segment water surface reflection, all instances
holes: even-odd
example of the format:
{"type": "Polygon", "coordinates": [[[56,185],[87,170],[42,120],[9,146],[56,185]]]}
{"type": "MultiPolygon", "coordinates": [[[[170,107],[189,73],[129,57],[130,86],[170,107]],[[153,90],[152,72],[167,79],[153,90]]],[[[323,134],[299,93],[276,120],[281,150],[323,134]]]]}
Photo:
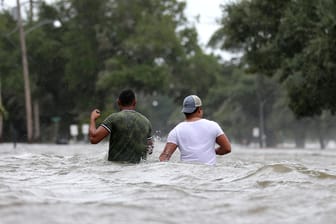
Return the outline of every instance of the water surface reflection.
{"type": "Polygon", "coordinates": [[[177,152],[169,163],[158,162],[158,157],[163,147],[163,143],[156,143],[155,151],[146,162],[136,165],[108,162],[105,158],[108,145],[18,145],[15,150],[11,144],[0,144],[0,209],[1,223],[127,223],[300,223],[336,223],[336,153],[331,150],[324,151],[316,150],[285,150],[275,149],[259,150],[245,149],[234,146],[231,154],[219,158],[215,167],[205,165],[180,163],[177,152]]]}

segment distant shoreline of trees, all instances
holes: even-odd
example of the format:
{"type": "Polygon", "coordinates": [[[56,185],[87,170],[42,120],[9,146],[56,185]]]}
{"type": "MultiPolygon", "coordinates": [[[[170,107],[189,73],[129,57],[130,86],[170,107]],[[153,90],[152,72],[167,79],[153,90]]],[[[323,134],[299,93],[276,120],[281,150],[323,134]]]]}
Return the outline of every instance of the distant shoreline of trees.
{"type": "MultiPolygon", "coordinates": [[[[234,143],[249,145],[257,143],[261,147],[274,147],[286,141],[294,141],[297,147],[304,147],[305,139],[317,140],[324,149],[328,140],[333,140],[336,129],[333,115],[336,105],[333,99],[336,78],[334,74],[336,54],[334,48],[336,16],[332,13],[336,3],[329,1],[317,4],[312,1],[272,1],[258,0],[233,2],[223,6],[223,15],[220,21],[222,27],[213,35],[210,43],[211,47],[243,52],[243,57],[239,61],[221,62],[219,56],[205,53],[199,45],[195,27],[191,26],[184,14],[185,2],[174,0],[161,1],[157,0],[132,1],[116,0],[63,0],[48,4],[42,1],[34,6],[37,13],[31,20],[24,21],[26,30],[43,21],[60,21],[61,26],[57,28],[50,24],[43,25],[26,36],[34,113],[35,127],[41,134],[35,136],[34,142],[54,142],[58,139],[69,139],[69,125],[74,124],[86,124],[92,108],[98,107],[107,114],[117,110],[114,99],[122,88],[133,88],[138,94],[138,109],[150,117],[156,132],[163,136],[183,117],[180,112],[181,102],[185,95],[196,94],[203,99],[206,118],[217,120],[234,143]],[[258,127],[260,137],[253,136],[253,130],[258,127]]],[[[18,141],[26,141],[26,135],[23,85],[18,34],[13,33],[8,36],[16,27],[16,20],[4,9],[0,14],[0,100],[0,141],[12,141],[13,133],[17,133],[18,141]]]]}

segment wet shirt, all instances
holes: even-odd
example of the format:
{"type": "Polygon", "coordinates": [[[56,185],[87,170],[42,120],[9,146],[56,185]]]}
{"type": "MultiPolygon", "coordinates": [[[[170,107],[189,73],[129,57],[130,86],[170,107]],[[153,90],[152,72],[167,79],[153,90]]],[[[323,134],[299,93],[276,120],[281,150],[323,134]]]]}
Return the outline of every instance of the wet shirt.
{"type": "Polygon", "coordinates": [[[122,161],[134,163],[137,163],[141,161],[141,159],[146,159],[147,151],[147,142],[151,137],[151,132],[152,130],[150,121],[144,116],[138,112],[131,110],[124,110],[110,115],[102,122],[101,126],[107,129],[110,133],[109,149],[108,158],[109,161],[122,161]]]}
{"type": "Polygon", "coordinates": [[[204,163],[204,164],[213,165],[216,163],[216,151],[215,153],[216,138],[224,133],[220,126],[216,122],[205,119],[201,119],[201,120],[190,122],[185,121],[178,124],[169,134],[166,141],[178,145],[179,149],[181,153],[180,155],[182,161],[204,163]]]}

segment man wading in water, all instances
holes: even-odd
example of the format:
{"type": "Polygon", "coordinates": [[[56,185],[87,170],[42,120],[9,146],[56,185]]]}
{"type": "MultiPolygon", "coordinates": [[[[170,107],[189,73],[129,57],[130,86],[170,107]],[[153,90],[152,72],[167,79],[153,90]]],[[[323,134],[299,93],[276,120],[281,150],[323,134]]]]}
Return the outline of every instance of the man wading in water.
{"type": "Polygon", "coordinates": [[[98,143],[110,134],[108,158],[109,161],[118,161],[134,163],[139,163],[142,159],[146,159],[147,153],[152,154],[153,144],[151,133],[152,131],[151,123],[146,117],[135,110],[136,106],[136,100],[134,92],[131,90],[123,90],[120,94],[117,102],[120,110],[119,112],[110,114],[97,129],[96,126],[96,119],[101,116],[100,112],[97,108],[91,112],[90,120],[89,135],[90,141],[93,145],[98,143]]]}
{"type": "Polygon", "coordinates": [[[184,98],[182,112],[184,113],[186,118],[184,122],[179,123],[173,130],[171,130],[167,138],[167,142],[163,151],[159,157],[160,161],[168,161],[178,146],[181,153],[181,161],[190,162],[202,163],[210,165],[214,165],[216,162],[216,155],[223,155],[231,152],[231,144],[221,128],[216,122],[205,119],[203,119],[203,112],[201,99],[195,95],[191,95],[184,98]],[[220,147],[215,148],[216,142],[220,147]]]}

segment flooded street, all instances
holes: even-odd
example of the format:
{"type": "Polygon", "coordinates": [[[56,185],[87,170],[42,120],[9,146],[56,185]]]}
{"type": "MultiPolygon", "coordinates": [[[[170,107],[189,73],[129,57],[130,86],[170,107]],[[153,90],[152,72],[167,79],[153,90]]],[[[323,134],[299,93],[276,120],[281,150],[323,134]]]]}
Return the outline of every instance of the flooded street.
{"type": "Polygon", "coordinates": [[[108,146],[104,144],[94,145],[35,145],[18,144],[15,150],[11,144],[0,144],[0,224],[17,223],[142,223],[280,223],[304,223],[308,224],[323,223],[336,223],[336,151],[330,149],[323,151],[316,149],[303,150],[285,149],[246,149],[234,145],[231,154],[217,158],[217,165],[213,167],[205,165],[180,163],[176,152],[170,162],[158,162],[158,157],[163,147],[163,143],[156,143],[154,155],[149,156],[147,161],[136,165],[108,162],[105,158],[108,146]]]}

